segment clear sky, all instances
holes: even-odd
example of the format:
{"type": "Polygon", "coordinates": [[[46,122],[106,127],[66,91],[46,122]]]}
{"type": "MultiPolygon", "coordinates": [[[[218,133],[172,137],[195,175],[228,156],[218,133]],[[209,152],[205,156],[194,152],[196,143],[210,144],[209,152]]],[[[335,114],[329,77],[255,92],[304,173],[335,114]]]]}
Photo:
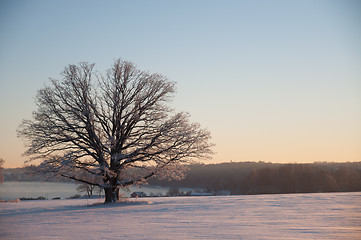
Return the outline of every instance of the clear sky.
{"type": "Polygon", "coordinates": [[[57,78],[66,65],[85,61],[96,63],[96,69],[103,72],[119,57],[134,62],[140,69],[160,73],[177,82],[177,91],[173,105],[177,111],[189,111],[193,120],[212,132],[215,154],[211,162],[246,161],[264,161],[268,162],[361,161],[361,2],[347,0],[257,1],[213,1],[209,0],[155,1],[99,1],[83,0],[39,1],[1,0],[0,8],[0,155],[5,161],[5,167],[22,166],[25,158],[21,156],[25,149],[23,141],[16,137],[16,130],[22,119],[29,119],[36,108],[34,100],[37,90],[43,87],[49,77],[57,78]]]}

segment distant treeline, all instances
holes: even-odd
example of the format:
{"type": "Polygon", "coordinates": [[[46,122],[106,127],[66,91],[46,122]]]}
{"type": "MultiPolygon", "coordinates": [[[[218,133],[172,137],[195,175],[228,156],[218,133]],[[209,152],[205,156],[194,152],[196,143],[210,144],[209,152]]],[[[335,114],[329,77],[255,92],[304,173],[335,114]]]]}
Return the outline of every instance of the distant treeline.
{"type": "Polygon", "coordinates": [[[334,192],[361,191],[361,162],[347,163],[324,163],[302,164],[276,164],[260,162],[240,162],[238,163],[226,163],[203,165],[204,164],[190,166],[186,176],[183,180],[177,181],[173,181],[161,180],[154,178],[149,181],[150,184],[155,185],[174,187],[205,188],[209,191],[215,191],[228,190],[232,195],[239,194],[269,194],[292,193],[334,192]]]}
{"type": "MultiPolygon", "coordinates": [[[[327,163],[297,164],[279,164],[260,162],[229,162],[231,163],[209,164],[200,164],[190,165],[185,178],[181,180],[168,180],[153,178],[148,181],[150,185],[154,185],[178,188],[204,188],[211,192],[216,192],[224,190],[229,191],[232,195],[241,194],[266,194],[289,193],[338,192],[361,191],[361,162],[341,163],[327,163]]],[[[47,176],[30,174],[26,173],[25,168],[17,168],[15,169],[4,169],[3,173],[5,181],[56,181],[69,182],[70,180],[62,178],[56,178],[47,176]]]]}
{"type": "Polygon", "coordinates": [[[75,182],[72,180],[61,177],[55,177],[52,175],[42,175],[32,172],[25,168],[10,168],[8,169],[4,169],[3,171],[4,181],[28,181],[32,182],[36,181],[43,182],[43,181],[48,182],[75,182]]]}

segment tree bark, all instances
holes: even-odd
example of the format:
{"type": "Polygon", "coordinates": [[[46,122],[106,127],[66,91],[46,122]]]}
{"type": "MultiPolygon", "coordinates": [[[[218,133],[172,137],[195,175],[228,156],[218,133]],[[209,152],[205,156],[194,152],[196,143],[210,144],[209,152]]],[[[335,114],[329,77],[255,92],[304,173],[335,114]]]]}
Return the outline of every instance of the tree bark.
{"type": "Polygon", "coordinates": [[[103,203],[110,203],[117,202],[119,199],[119,188],[113,187],[108,187],[104,189],[105,193],[105,202],[103,203]]]}

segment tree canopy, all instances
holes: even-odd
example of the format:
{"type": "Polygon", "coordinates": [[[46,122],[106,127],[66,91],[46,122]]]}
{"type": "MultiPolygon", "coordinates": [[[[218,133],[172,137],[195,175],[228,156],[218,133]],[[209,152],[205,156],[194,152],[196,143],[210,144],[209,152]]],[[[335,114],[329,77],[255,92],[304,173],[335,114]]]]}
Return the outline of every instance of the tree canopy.
{"type": "Polygon", "coordinates": [[[94,70],[94,64],[85,63],[67,66],[61,75],[61,80],[50,79],[50,84],[39,90],[36,99],[38,109],[34,112],[32,120],[23,120],[18,130],[19,137],[25,139],[27,144],[26,155],[30,156],[29,161],[40,160],[40,169],[88,184],[99,186],[105,190],[106,202],[112,202],[118,199],[119,188],[144,181],[153,176],[158,175],[174,178],[182,176],[182,164],[201,158],[208,158],[211,154],[210,132],[189,121],[189,114],[183,112],[175,113],[169,105],[175,93],[175,83],[168,80],[165,76],[158,74],[153,74],[137,69],[133,63],[117,59],[104,76],[94,70]]]}

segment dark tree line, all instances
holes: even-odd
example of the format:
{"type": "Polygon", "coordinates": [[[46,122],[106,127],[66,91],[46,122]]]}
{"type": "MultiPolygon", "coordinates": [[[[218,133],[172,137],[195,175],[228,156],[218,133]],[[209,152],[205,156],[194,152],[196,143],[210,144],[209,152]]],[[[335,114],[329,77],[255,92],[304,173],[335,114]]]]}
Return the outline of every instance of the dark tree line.
{"type": "Polygon", "coordinates": [[[361,191],[361,170],[343,166],[335,169],[317,165],[310,165],[290,164],[276,168],[265,168],[252,171],[244,180],[238,189],[238,193],[251,194],[256,194],[263,193],[267,194],[278,193],[300,193],[323,192],[328,192],[361,191]]]}
{"type": "Polygon", "coordinates": [[[261,162],[257,163],[253,162],[244,162],[242,163],[228,163],[204,165],[194,165],[190,166],[186,176],[183,180],[177,181],[169,181],[153,179],[149,184],[177,187],[200,187],[205,188],[210,191],[229,190],[231,194],[269,194],[292,193],[334,192],[361,191],[361,162],[351,163],[324,163],[302,164],[274,164],[261,162]]]}
{"type": "MultiPolygon", "coordinates": [[[[239,163],[203,164],[189,165],[185,177],[181,180],[171,180],[154,178],[149,181],[149,185],[157,185],[176,188],[205,188],[209,191],[229,190],[231,194],[265,194],[288,193],[334,192],[338,192],[361,191],[361,162],[349,163],[324,163],[302,164],[275,164],[260,162],[241,162],[239,163]]],[[[4,173],[5,181],[17,180],[20,181],[49,180],[54,181],[53,177],[48,178],[46,175],[27,175],[25,169],[4,169],[4,173]]],[[[56,179],[63,181],[66,179],[56,179]]]]}

